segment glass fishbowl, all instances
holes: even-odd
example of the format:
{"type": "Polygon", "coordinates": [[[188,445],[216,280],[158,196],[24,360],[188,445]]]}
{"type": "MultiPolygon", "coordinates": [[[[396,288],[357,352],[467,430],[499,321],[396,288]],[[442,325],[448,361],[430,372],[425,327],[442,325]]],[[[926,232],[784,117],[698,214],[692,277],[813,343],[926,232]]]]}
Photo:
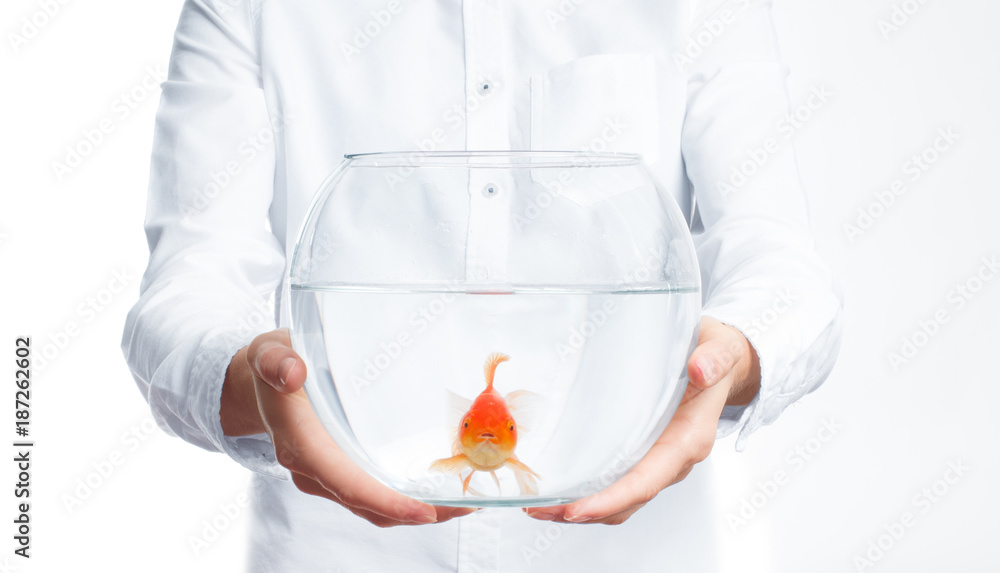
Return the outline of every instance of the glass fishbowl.
{"type": "Polygon", "coordinates": [[[295,245],[289,278],[292,344],[308,365],[306,392],[315,412],[334,440],[359,466],[386,485],[406,495],[435,505],[532,507],[567,503],[605,488],[630,469],[646,453],[672,417],[686,388],[686,363],[696,343],[701,304],[699,270],[688,226],[671,194],[656,182],[638,155],[602,152],[493,152],[374,153],[347,156],[316,193],[295,245]]]}

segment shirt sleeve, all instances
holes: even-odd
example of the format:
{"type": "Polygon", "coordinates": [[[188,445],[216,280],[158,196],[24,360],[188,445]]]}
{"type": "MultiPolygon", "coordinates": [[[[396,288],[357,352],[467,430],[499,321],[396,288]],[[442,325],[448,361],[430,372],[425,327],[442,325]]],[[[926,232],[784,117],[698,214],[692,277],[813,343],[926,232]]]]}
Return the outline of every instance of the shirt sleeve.
{"type": "Polygon", "coordinates": [[[747,407],[725,407],[718,429],[718,438],[739,430],[736,448],[742,450],[750,433],[776,419],[785,408],[819,386],[831,372],[840,346],[842,300],[830,271],[816,253],[809,227],[805,200],[787,127],[780,122],[789,115],[790,105],[785,82],[788,70],[781,62],[776,45],[769,0],[739,0],[722,3],[714,0],[699,3],[690,41],[675,60],[688,71],[688,109],[682,133],[682,149],[687,175],[692,185],[698,206],[693,232],[702,272],[704,314],[741,330],[760,357],[761,390],[747,407]]]}
{"type": "Polygon", "coordinates": [[[216,3],[205,0],[186,0],[177,25],[167,81],[163,83],[155,126],[145,230],[151,255],[140,287],[140,297],[128,316],[121,345],[129,366],[161,429],[205,449],[224,452],[252,470],[279,477],[285,474],[275,460],[273,448],[266,434],[235,438],[223,436],[219,415],[221,392],[226,370],[234,354],[258,334],[275,328],[273,311],[265,302],[277,286],[285,266],[283,250],[265,225],[272,198],[275,161],[273,147],[265,143],[274,136],[262,88],[248,3],[216,3]]]}

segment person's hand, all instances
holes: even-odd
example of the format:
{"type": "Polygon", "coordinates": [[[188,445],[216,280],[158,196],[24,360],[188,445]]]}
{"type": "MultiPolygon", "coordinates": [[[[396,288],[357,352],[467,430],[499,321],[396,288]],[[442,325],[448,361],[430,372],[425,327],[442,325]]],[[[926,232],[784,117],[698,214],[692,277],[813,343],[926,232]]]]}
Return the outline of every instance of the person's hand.
{"type": "Polygon", "coordinates": [[[291,347],[288,332],[282,329],[260,335],[235,355],[226,373],[220,415],[224,432],[228,435],[245,435],[267,431],[273,441],[278,462],[290,471],[295,485],[303,492],[332,500],[379,527],[422,524],[441,522],[470,513],[473,509],[437,507],[412,499],[390,489],[370,476],[348,458],[332,439],[318,420],[302,388],[306,378],[306,365],[291,347]]]}
{"type": "Polygon", "coordinates": [[[718,420],[725,404],[744,405],[751,401],[759,389],[760,369],[756,352],[739,331],[710,318],[701,319],[699,342],[688,363],[689,384],[683,399],[670,423],[649,451],[632,470],[606,489],[567,505],[523,509],[534,519],[581,523],[621,524],[664,489],[684,479],[695,465],[708,456],[714,444],[718,420]]]}

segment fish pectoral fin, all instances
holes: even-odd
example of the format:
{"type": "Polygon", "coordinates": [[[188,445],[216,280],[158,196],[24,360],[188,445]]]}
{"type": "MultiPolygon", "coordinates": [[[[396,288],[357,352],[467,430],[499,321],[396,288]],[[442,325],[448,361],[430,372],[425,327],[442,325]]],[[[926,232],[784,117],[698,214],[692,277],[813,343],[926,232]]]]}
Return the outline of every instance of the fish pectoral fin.
{"type": "Polygon", "coordinates": [[[526,390],[517,390],[507,394],[504,398],[511,414],[518,426],[520,432],[530,432],[542,419],[544,412],[548,410],[548,402],[546,398],[536,393],[526,390]]]}
{"type": "Polygon", "coordinates": [[[451,457],[437,460],[430,465],[429,469],[431,470],[449,474],[459,475],[463,470],[472,469],[466,454],[458,454],[451,457]]]}
{"type": "Polygon", "coordinates": [[[446,390],[447,396],[447,415],[455,420],[456,422],[462,419],[473,404],[473,400],[464,397],[450,390],[446,390]]]}
{"type": "Polygon", "coordinates": [[[517,458],[516,456],[512,455],[506,460],[506,464],[513,469],[519,471],[524,472],[528,474],[534,478],[540,478],[540,476],[517,458]]]}
{"type": "Polygon", "coordinates": [[[506,464],[513,472],[521,494],[524,495],[538,495],[537,480],[541,477],[513,455],[512,456],[506,460],[506,464]]]}

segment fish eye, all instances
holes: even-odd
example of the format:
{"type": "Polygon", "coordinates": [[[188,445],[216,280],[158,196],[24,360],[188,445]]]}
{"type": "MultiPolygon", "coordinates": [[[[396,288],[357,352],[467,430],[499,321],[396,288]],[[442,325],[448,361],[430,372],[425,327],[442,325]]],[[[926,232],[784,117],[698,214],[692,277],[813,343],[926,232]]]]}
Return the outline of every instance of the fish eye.
{"type": "Polygon", "coordinates": [[[464,423],[464,427],[467,428],[469,427],[469,422],[466,420],[464,423]]]}
{"type": "Polygon", "coordinates": [[[515,428],[513,423],[510,423],[509,426],[509,431],[513,432],[515,428]]]}

